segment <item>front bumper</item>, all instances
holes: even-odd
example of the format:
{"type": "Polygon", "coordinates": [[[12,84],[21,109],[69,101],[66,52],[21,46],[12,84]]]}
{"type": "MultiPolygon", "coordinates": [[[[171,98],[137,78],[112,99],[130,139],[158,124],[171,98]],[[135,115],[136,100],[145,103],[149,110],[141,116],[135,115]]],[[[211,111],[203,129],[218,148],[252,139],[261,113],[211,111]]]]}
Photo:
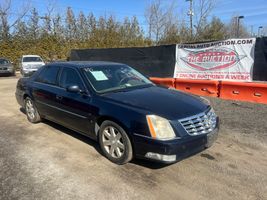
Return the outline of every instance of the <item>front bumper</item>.
{"type": "Polygon", "coordinates": [[[38,69],[34,69],[36,68],[32,69],[21,69],[21,74],[24,76],[29,76],[36,72],[38,69]]]}
{"type": "Polygon", "coordinates": [[[0,68],[0,74],[11,74],[9,75],[14,74],[14,69],[12,68],[0,68]]]}
{"type": "Polygon", "coordinates": [[[217,122],[216,128],[211,132],[207,134],[203,135],[193,136],[188,136],[184,138],[178,138],[171,140],[165,141],[157,140],[139,135],[134,135],[134,144],[135,156],[138,158],[148,159],[166,163],[171,163],[176,162],[201,151],[211,146],[218,137],[219,127],[219,123],[217,122]]]}

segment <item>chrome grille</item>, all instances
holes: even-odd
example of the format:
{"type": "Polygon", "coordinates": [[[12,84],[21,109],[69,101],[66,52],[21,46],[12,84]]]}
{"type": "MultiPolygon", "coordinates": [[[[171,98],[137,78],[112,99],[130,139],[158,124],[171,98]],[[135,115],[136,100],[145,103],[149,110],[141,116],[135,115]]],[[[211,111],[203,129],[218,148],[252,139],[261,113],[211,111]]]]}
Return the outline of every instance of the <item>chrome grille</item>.
{"type": "Polygon", "coordinates": [[[31,69],[37,69],[43,66],[42,64],[35,64],[33,65],[28,65],[24,68],[31,69]]]}
{"type": "Polygon", "coordinates": [[[215,129],[216,125],[216,119],[217,117],[213,109],[210,109],[210,110],[190,117],[179,120],[183,127],[187,132],[188,134],[193,136],[197,135],[206,134],[210,132],[215,129]]]}

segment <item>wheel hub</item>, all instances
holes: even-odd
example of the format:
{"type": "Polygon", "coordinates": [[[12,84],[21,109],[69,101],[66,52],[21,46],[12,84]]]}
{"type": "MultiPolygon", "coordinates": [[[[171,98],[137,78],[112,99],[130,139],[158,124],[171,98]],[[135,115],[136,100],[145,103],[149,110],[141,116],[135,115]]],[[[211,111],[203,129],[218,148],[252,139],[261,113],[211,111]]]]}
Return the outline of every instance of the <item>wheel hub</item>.
{"type": "Polygon", "coordinates": [[[114,127],[110,126],[105,128],[102,137],[103,144],[105,149],[108,154],[115,158],[119,158],[123,156],[125,147],[121,133],[114,127]]]}
{"type": "Polygon", "coordinates": [[[30,119],[34,119],[35,115],[35,110],[33,104],[30,100],[27,100],[26,103],[26,107],[25,105],[26,111],[26,112],[28,116],[30,119]]]}

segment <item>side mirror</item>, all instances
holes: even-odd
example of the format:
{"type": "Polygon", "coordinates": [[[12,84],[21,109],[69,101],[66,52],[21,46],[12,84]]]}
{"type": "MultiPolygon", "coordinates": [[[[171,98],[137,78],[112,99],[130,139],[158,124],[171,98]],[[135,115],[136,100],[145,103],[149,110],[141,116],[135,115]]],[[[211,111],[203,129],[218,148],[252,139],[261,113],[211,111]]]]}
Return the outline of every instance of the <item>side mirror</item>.
{"type": "Polygon", "coordinates": [[[72,86],[68,86],[67,89],[68,92],[77,93],[82,93],[83,91],[78,87],[80,86],[74,85],[70,85],[72,86]]]}

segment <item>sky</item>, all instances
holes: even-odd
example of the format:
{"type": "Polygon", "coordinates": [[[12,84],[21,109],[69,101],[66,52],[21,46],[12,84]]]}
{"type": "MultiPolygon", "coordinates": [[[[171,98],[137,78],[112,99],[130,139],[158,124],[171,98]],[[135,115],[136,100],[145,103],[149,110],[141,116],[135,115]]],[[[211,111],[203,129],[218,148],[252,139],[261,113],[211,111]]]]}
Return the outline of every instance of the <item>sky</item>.
{"type": "MultiPolygon", "coordinates": [[[[66,9],[69,5],[77,15],[82,10],[86,15],[90,12],[94,13],[95,16],[104,15],[114,15],[118,20],[122,20],[125,16],[132,16],[134,15],[138,17],[140,25],[141,25],[145,31],[147,27],[146,21],[144,16],[145,8],[153,0],[30,0],[30,7],[36,7],[41,15],[45,13],[49,4],[49,3],[55,7],[55,12],[65,13],[66,9]]],[[[243,23],[248,27],[249,33],[252,29],[254,33],[258,33],[258,27],[262,25],[267,33],[267,0],[216,0],[216,4],[214,9],[211,14],[216,16],[220,18],[223,22],[228,23],[233,16],[244,16],[243,23]]],[[[189,21],[189,19],[186,14],[189,7],[189,3],[184,0],[161,0],[166,6],[173,2],[175,3],[176,11],[178,14],[178,19],[182,18],[189,21]]],[[[18,13],[21,6],[21,0],[13,0],[14,8],[18,10],[18,13]]],[[[199,0],[192,0],[197,1],[199,0]]]]}

